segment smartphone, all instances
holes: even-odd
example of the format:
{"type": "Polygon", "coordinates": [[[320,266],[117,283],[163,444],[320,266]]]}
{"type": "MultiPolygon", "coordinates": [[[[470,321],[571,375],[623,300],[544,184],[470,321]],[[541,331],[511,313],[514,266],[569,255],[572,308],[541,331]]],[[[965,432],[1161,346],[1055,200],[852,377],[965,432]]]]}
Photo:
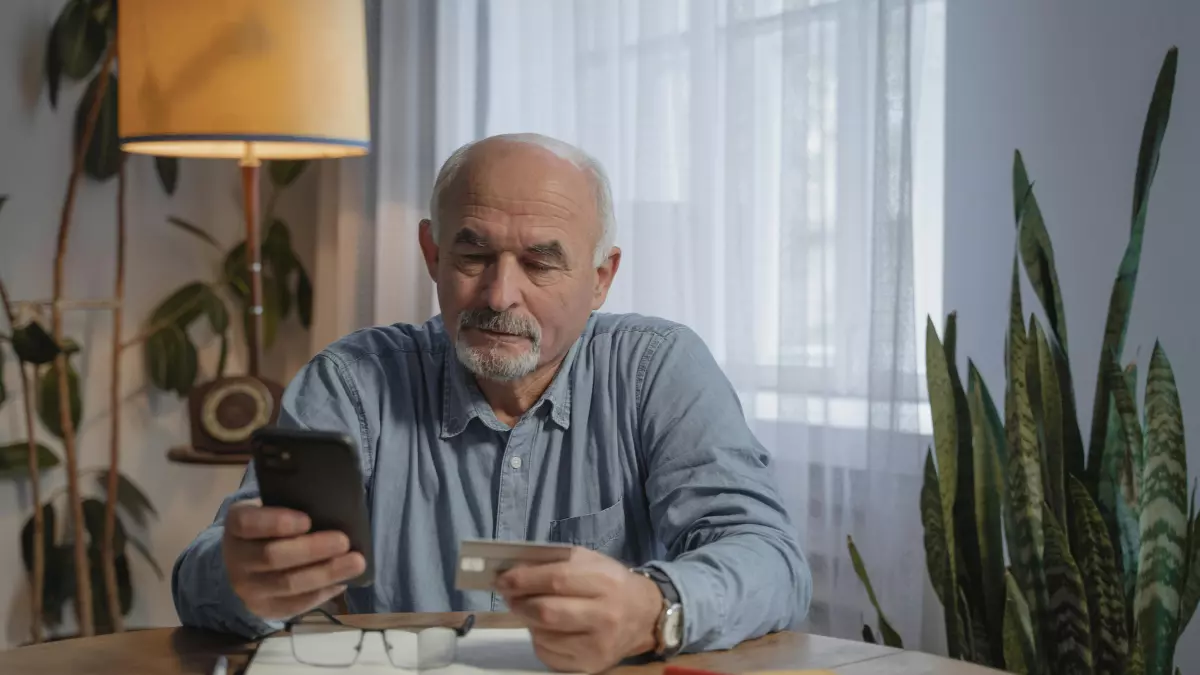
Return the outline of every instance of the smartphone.
{"type": "Polygon", "coordinates": [[[308,514],[312,523],[312,530],[340,530],[348,536],[351,550],[362,553],[367,563],[364,573],[344,583],[355,588],[373,584],[373,559],[371,543],[371,532],[359,455],[353,439],[344,433],[327,431],[290,429],[268,426],[257,429],[251,436],[255,472],[263,505],[293,509],[308,514]]]}

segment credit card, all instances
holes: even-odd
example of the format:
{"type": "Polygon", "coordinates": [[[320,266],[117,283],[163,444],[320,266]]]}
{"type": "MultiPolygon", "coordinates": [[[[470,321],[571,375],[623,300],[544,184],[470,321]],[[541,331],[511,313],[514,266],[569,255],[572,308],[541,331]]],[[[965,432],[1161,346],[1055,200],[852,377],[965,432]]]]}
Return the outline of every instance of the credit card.
{"type": "Polygon", "coordinates": [[[471,539],[462,541],[460,545],[455,585],[459,590],[493,590],[496,576],[520,563],[536,564],[562,561],[569,558],[572,546],[568,544],[557,543],[471,539]]]}

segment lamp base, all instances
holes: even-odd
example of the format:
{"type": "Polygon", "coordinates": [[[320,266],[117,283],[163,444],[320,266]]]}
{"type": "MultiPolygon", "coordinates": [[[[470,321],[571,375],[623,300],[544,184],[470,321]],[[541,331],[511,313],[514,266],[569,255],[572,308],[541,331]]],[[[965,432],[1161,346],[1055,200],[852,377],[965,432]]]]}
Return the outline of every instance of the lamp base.
{"type": "Polygon", "coordinates": [[[189,413],[191,424],[191,445],[194,450],[201,453],[224,454],[248,454],[252,451],[250,437],[257,428],[276,423],[283,387],[277,383],[255,376],[239,376],[218,379],[195,387],[189,395],[189,413]]]}

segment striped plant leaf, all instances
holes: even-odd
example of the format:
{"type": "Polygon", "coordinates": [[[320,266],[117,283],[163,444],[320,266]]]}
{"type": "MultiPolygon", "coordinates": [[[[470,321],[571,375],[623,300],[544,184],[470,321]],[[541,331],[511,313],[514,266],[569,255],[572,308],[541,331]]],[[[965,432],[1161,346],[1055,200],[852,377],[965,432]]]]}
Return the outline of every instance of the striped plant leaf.
{"type": "MultiPolygon", "coordinates": [[[[1027,340],[1021,308],[1017,262],[1014,255],[1012,271],[1012,294],[1008,340],[1008,388],[1006,394],[1006,438],[1008,449],[1007,481],[1013,514],[1012,526],[1015,531],[1017,547],[1009,552],[1018,581],[1026,596],[1034,626],[1042,626],[1048,602],[1042,560],[1044,546],[1042,520],[1043,488],[1036,429],[1027,388],[1027,340]]],[[[1040,642],[1040,633],[1034,637],[1040,642]]]]}
{"type": "Polygon", "coordinates": [[[1121,447],[1122,453],[1112,459],[1112,465],[1117,471],[1115,478],[1126,502],[1134,507],[1135,514],[1140,514],[1141,481],[1144,470],[1144,457],[1140,450],[1144,445],[1143,434],[1128,376],[1136,377],[1136,370],[1129,370],[1123,373],[1115,360],[1110,360],[1106,378],[1113,395],[1113,404],[1118,420],[1118,426],[1123,437],[1121,447]]]}
{"type": "Polygon", "coordinates": [[[866,590],[869,600],[876,611],[879,619],[880,629],[886,646],[903,649],[903,643],[901,638],[887,619],[879,603],[862,559],[852,538],[847,534],[847,545],[854,570],[866,590]]]}
{"type": "Polygon", "coordinates": [[[1087,597],[1095,674],[1100,675],[1119,675],[1123,673],[1128,646],[1125,596],[1117,566],[1116,554],[1108,534],[1107,526],[1084,484],[1073,476],[1069,476],[1069,488],[1073,525],[1071,532],[1072,552],[1077,562],[1087,597]]]}
{"type": "MultiPolygon", "coordinates": [[[[973,445],[973,428],[969,402],[957,366],[955,357],[956,327],[956,313],[952,312],[946,318],[944,350],[956,417],[957,445],[957,481],[953,513],[954,537],[957,547],[955,558],[956,577],[966,605],[978,611],[978,615],[973,618],[963,614],[965,636],[974,637],[977,628],[984,631],[988,628],[985,611],[987,604],[984,594],[980,534],[976,519],[976,472],[973,445]]],[[[977,663],[990,664],[999,662],[1001,655],[992,653],[992,645],[999,647],[1001,627],[998,622],[994,625],[996,640],[989,640],[985,634],[974,639],[971,648],[972,660],[977,663]]]]}
{"type": "MultiPolygon", "coordinates": [[[[1104,438],[1108,424],[1109,400],[1109,387],[1105,375],[1108,359],[1115,357],[1121,360],[1137,278],[1150,190],[1156,172],[1161,146],[1168,123],[1173,95],[1178,55],[1177,49],[1173,47],[1168,50],[1160,69],[1144,124],[1136,171],[1130,235],[1111,293],[1099,363],[1090,440],[1088,469],[1089,487],[1093,488],[1098,484],[1104,438]]],[[[1152,664],[1147,654],[1147,665],[1152,664]]]]}
{"type": "Polygon", "coordinates": [[[939,477],[934,463],[932,450],[927,450],[923,484],[920,497],[920,506],[927,566],[930,581],[943,607],[948,652],[952,658],[959,658],[963,655],[961,623],[957,611],[955,577],[951,575],[948,551],[946,547],[945,532],[939,477]]]}
{"type": "Polygon", "coordinates": [[[1200,600],[1200,528],[1200,519],[1197,518],[1195,508],[1196,484],[1193,483],[1192,495],[1189,508],[1188,529],[1188,539],[1185,568],[1187,574],[1181,601],[1181,610],[1178,632],[1181,636],[1190,621],[1200,600]]]}
{"type": "Polygon", "coordinates": [[[1184,552],[1188,537],[1186,457],[1179,397],[1169,360],[1160,344],[1155,342],[1147,377],[1145,401],[1148,424],[1146,443],[1146,462],[1141,496],[1139,573],[1134,609],[1148,675],[1165,675],[1169,673],[1178,633],[1181,594],[1185,583],[1184,552]]]}
{"type": "Polygon", "coordinates": [[[1054,260],[1053,248],[1032,185],[1029,181],[1020,150],[1014,152],[1013,175],[1013,191],[1019,250],[1026,273],[1037,296],[1048,317],[1050,327],[1058,343],[1067,351],[1067,329],[1064,306],[1054,260]]]}
{"type": "Polygon", "coordinates": [[[1133,639],[1130,643],[1130,653],[1128,659],[1128,665],[1125,675],[1146,675],[1146,668],[1144,651],[1139,640],[1133,639]]]}
{"type": "Polygon", "coordinates": [[[1027,362],[1029,396],[1042,451],[1041,456],[1045,499],[1053,508],[1056,518],[1065,531],[1069,529],[1064,521],[1067,517],[1064,457],[1062,395],[1058,380],[1057,372],[1046,336],[1034,314],[1030,321],[1030,338],[1027,362]]]}
{"type": "Polygon", "coordinates": [[[1005,578],[1006,599],[1004,619],[1003,651],[1005,668],[1008,672],[1023,675],[1030,675],[1039,672],[1037,656],[1029,607],[1017,582],[1011,574],[1006,573],[1005,578]]]}
{"type": "Polygon", "coordinates": [[[1071,553],[1067,539],[1049,505],[1043,505],[1046,543],[1045,555],[1046,577],[1050,595],[1049,619],[1053,653],[1051,661],[1055,675],[1090,675],[1094,670],[1091,646],[1090,621],[1087,598],[1080,571],[1071,553]]]}
{"type": "Polygon", "coordinates": [[[1007,512],[1011,520],[1003,474],[1005,464],[1004,435],[1003,426],[989,392],[973,362],[968,361],[968,398],[973,432],[975,521],[978,537],[982,594],[985,603],[982,612],[993,654],[993,665],[1003,665],[996,662],[997,650],[1003,643],[1003,623],[1005,600],[1004,576],[1005,572],[1003,513],[1007,512]]]}
{"type": "MultiPolygon", "coordinates": [[[[1139,571],[1139,566],[1141,543],[1141,532],[1139,520],[1132,509],[1118,492],[1116,498],[1116,520],[1121,558],[1123,584],[1125,592],[1126,604],[1130,608],[1134,607],[1139,571]]],[[[1136,636],[1131,635],[1131,641],[1136,642],[1136,636]]]]}
{"type": "MultiPolygon", "coordinates": [[[[926,345],[927,385],[932,411],[934,438],[934,448],[937,455],[937,474],[939,478],[939,492],[942,508],[942,522],[947,525],[944,530],[945,549],[948,554],[948,570],[951,581],[957,579],[956,553],[957,549],[954,528],[954,508],[958,478],[957,470],[959,439],[957,408],[946,353],[931,319],[927,319],[927,340],[926,345]]],[[[955,605],[954,593],[942,601],[951,607],[955,605]]]]}

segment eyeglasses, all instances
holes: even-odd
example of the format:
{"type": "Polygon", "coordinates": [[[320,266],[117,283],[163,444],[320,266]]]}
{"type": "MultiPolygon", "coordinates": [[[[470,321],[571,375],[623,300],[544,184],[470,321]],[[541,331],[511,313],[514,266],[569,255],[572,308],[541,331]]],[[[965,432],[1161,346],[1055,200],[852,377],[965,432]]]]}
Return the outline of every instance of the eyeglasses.
{"type": "MultiPolygon", "coordinates": [[[[307,665],[322,667],[348,667],[357,663],[363,651],[364,639],[368,633],[380,633],[388,663],[397,668],[412,669],[428,669],[444,667],[454,663],[458,638],[465,636],[474,625],[475,614],[468,615],[459,628],[433,627],[416,630],[400,628],[382,628],[366,629],[348,625],[322,609],[316,609],[293,619],[286,624],[286,629],[290,631],[292,652],[297,662],[307,665]]],[[[381,660],[368,655],[363,661],[373,661],[372,665],[387,665],[381,660]]]]}

